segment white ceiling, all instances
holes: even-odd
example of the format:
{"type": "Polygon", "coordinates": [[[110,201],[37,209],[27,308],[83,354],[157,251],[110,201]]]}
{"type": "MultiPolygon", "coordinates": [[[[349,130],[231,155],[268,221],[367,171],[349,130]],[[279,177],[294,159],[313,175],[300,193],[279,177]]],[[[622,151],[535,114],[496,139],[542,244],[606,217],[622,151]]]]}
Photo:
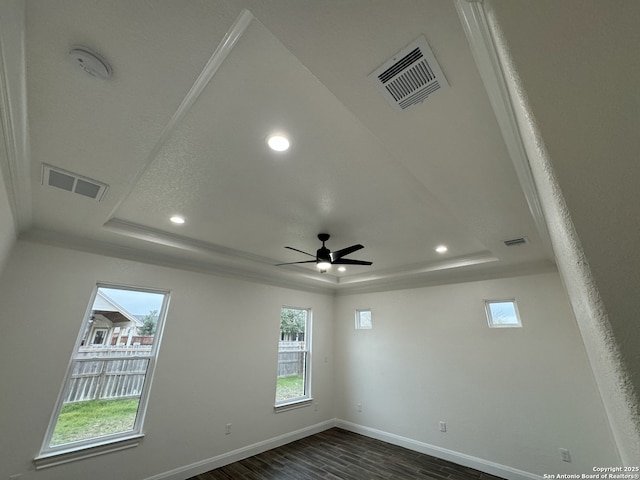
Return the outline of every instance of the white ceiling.
{"type": "Polygon", "coordinates": [[[349,291],[433,283],[554,268],[545,232],[539,232],[499,128],[453,2],[439,0],[349,1],[232,1],[53,0],[26,2],[26,67],[30,185],[22,204],[29,204],[29,219],[19,225],[23,237],[57,242],[78,248],[313,289],[349,291]],[[399,112],[389,105],[366,76],[419,36],[424,34],[451,87],[434,93],[423,103],[399,112]],[[372,266],[349,266],[346,272],[319,273],[313,264],[275,267],[276,263],[310,259],[285,245],[313,253],[321,245],[315,236],[322,231],[332,235],[326,245],[334,251],[360,242],[365,248],[347,257],[374,262],[372,266]],[[110,185],[101,202],[47,186],[41,182],[43,162],[110,185]],[[102,54],[113,67],[113,78],[103,81],[84,74],[67,55],[73,45],[84,45],[102,54]],[[265,138],[274,131],[285,132],[293,142],[290,151],[275,154],[266,147],[265,138]],[[530,241],[524,246],[506,248],[503,241],[524,236],[530,241]],[[172,214],[184,215],[188,221],[180,227],[168,222],[172,214]],[[440,243],[450,247],[445,255],[433,251],[440,243]]]}

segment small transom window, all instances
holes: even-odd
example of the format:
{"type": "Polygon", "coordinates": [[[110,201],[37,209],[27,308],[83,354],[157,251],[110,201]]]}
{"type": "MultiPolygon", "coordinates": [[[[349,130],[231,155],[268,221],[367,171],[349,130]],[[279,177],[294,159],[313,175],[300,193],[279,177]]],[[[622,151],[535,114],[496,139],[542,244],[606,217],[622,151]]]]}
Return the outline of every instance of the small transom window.
{"type": "Polygon", "coordinates": [[[522,326],[516,303],[514,299],[509,299],[505,300],[485,300],[485,306],[489,327],[520,327],[522,326]]]}
{"type": "Polygon", "coordinates": [[[356,309],[355,326],[356,329],[372,329],[372,313],[370,309],[356,309]]]}

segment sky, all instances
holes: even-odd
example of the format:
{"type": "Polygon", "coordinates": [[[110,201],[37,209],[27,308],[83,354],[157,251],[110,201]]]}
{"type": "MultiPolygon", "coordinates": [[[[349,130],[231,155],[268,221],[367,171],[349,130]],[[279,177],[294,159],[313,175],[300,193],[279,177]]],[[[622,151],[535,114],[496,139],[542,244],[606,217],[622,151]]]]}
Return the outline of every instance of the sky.
{"type": "Polygon", "coordinates": [[[511,301],[507,301],[503,302],[492,302],[488,304],[492,315],[492,320],[494,324],[515,325],[519,323],[516,311],[515,302],[511,301]]]}
{"type": "Polygon", "coordinates": [[[100,290],[130,313],[134,315],[146,315],[153,310],[160,312],[164,295],[155,293],[116,289],[100,287],[100,290]]]}

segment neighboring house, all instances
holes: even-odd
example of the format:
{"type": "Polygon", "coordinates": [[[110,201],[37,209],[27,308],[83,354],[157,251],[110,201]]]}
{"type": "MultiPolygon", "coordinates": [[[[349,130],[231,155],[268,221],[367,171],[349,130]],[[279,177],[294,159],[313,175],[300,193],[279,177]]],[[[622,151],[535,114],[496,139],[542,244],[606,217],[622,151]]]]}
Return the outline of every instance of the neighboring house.
{"type": "Polygon", "coordinates": [[[99,290],[97,294],[94,302],[88,329],[82,341],[82,346],[99,345],[131,345],[139,342],[140,339],[134,337],[137,333],[137,329],[143,325],[143,322],[138,319],[109,297],[103,292],[99,290]]]}

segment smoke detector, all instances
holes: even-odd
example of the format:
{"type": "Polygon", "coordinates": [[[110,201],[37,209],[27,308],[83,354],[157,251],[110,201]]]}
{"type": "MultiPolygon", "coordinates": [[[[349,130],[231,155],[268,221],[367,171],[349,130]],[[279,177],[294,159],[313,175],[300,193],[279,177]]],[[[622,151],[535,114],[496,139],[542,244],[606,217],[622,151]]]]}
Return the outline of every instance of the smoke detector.
{"type": "Polygon", "coordinates": [[[75,46],[69,51],[69,55],[75,64],[79,66],[84,72],[96,78],[106,80],[110,78],[112,74],[112,69],[108,62],[101,56],[97,53],[86,47],[82,46],[75,46]]]}
{"type": "Polygon", "coordinates": [[[411,106],[422,102],[432,94],[444,88],[450,87],[424,36],[421,36],[401,50],[368,76],[374,83],[376,87],[392,106],[401,111],[411,106]]]}

